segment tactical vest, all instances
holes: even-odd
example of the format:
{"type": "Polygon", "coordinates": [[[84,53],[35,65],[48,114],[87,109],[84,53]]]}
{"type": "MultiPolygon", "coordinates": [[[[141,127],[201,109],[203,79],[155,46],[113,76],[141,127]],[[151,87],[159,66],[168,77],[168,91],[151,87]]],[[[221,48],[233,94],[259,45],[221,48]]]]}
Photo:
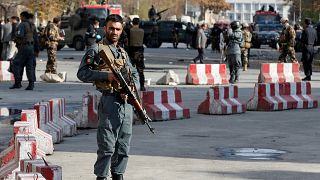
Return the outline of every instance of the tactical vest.
{"type": "MultiPolygon", "coordinates": [[[[115,59],[113,54],[109,46],[104,44],[101,44],[99,48],[99,50],[103,48],[107,54],[108,57],[110,57],[111,61],[116,67],[116,68],[121,69],[126,67],[126,56],[123,49],[121,47],[121,54],[122,58],[120,59],[115,59]]],[[[94,83],[99,90],[106,90],[114,92],[119,92],[121,89],[120,84],[116,81],[111,81],[107,80],[105,81],[95,81],[94,83]]],[[[102,59],[100,63],[96,66],[96,70],[98,70],[104,72],[109,72],[110,74],[111,70],[110,67],[105,63],[103,59],[102,59]]]]}
{"type": "Polygon", "coordinates": [[[139,47],[143,46],[144,31],[141,29],[136,27],[132,27],[130,30],[130,37],[129,46],[139,47]]]}
{"type": "Polygon", "coordinates": [[[19,45],[27,43],[33,43],[34,41],[33,37],[33,33],[35,29],[35,27],[29,22],[25,21],[23,22],[18,26],[23,26],[25,31],[25,33],[24,37],[17,37],[17,42],[15,42],[19,45]]]}

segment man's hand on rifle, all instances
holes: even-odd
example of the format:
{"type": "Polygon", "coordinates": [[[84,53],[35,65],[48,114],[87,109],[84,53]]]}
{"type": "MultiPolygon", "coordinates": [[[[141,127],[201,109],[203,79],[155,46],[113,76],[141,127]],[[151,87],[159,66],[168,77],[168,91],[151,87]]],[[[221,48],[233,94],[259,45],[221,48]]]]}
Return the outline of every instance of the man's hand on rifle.
{"type": "Polygon", "coordinates": [[[107,77],[108,81],[112,82],[113,81],[119,81],[117,79],[111,71],[109,72],[108,73],[107,77]]]}

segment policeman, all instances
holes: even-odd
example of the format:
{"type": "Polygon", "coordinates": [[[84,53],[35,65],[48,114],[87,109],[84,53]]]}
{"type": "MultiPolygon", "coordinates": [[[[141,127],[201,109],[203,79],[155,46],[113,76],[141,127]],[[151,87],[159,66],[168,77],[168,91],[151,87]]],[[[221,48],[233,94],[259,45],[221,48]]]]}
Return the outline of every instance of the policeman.
{"type": "Polygon", "coordinates": [[[226,47],[227,45],[226,52],[226,59],[229,65],[230,75],[229,83],[234,83],[239,81],[239,69],[241,66],[241,51],[240,46],[242,46],[243,40],[242,32],[241,31],[240,26],[240,22],[238,21],[234,21],[229,25],[231,26],[231,30],[229,29],[227,34],[226,41],[226,47]]]}
{"type": "Polygon", "coordinates": [[[15,42],[18,49],[18,52],[15,58],[14,58],[12,66],[13,66],[12,70],[14,75],[15,81],[14,85],[9,88],[12,89],[17,89],[22,87],[21,83],[23,74],[24,67],[26,67],[27,76],[29,83],[26,90],[34,90],[34,83],[36,79],[35,76],[35,56],[38,56],[39,51],[39,47],[37,34],[35,26],[29,20],[29,14],[27,11],[23,11],[20,15],[21,21],[22,21],[17,28],[15,42]]]}
{"type": "Polygon", "coordinates": [[[244,41],[243,46],[241,48],[241,60],[243,67],[243,71],[247,71],[248,61],[248,50],[250,49],[251,45],[252,34],[250,33],[249,28],[249,24],[247,23],[243,23],[242,26],[243,39],[244,41]]]}
{"type": "MultiPolygon", "coordinates": [[[[98,144],[97,159],[94,168],[94,173],[97,177],[97,180],[106,179],[109,173],[109,169],[111,169],[112,179],[115,180],[122,180],[128,161],[128,155],[132,130],[132,106],[127,103],[126,99],[126,95],[122,93],[121,88],[118,82],[110,70],[108,65],[99,56],[93,49],[89,49],[83,58],[78,71],[77,76],[81,81],[92,82],[95,84],[98,91],[102,92],[102,96],[99,103],[98,110],[98,116],[99,122],[97,132],[97,140],[98,144]]],[[[123,30],[123,22],[122,17],[116,14],[111,14],[106,19],[106,25],[104,28],[106,36],[98,46],[98,52],[103,48],[108,50],[108,56],[113,58],[114,65],[119,68],[123,75],[132,79],[127,83],[130,85],[137,83],[137,73],[130,63],[127,53],[118,45],[118,41],[123,30]]]]}
{"type": "Polygon", "coordinates": [[[91,22],[87,29],[86,33],[85,34],[85,43],[88,49],[92,48],[93,49],[97,48],[97,45],[96,40],[101,38],[97,31],[97,30],[99,27],[99,18],[97,16],[93,16],[91,17],[90,18],[91,22]]]}
{"type": "Polygon", "coordinates": [[[280,21],[283,26],[284,27],[279,39],[280,45],[280,55],[278,59],[278,63],[281,63],[286,62],[286,57],[289,56],[292,63],[298,63],[297,58],[296,60],[294,45],[295,47],[295,41],[296,35],[295,31],[293,27],[289,25],[289,21],[288,18],[284,18],[283,16],[280,21]]]}
{"type": "Polygon", "coordinates": [[[140,88],[141,91],[145,91],[145,87],[144,84],[145,80],[144,71],[145,67],[144,60],[144,50],[143,46],[144,34],[144,30],[141,28],[139,28],[139,22],[140,22],[139,18],[135,18],[132,20],[133,28],[132,26],[130,30],[129,41],[129,55],[132,63],[136,68],[138,72],[139,76],[140,88]]]}
{"type": "Polygon", "coordinates": [[[307,81],[309,81],[311,80],[312,70],[312,66],[314,51],[314,45],[317,41],[317,34],[316,30],[312,27],[310,18],[306,18],[304,21],[305,26],[303,31],[301,41],[303,45],[302,48],[302,59],[304,70],[305,75],[306,77],[301,80],[307,81]]]}
{"type": "Polygon", "coordinates": [[[56,55],[57,51],[58,41],[63,40],[64,40],[64,38],[60,36],[60,32],[59,28],[61,21],[62,20],[58,17],[56,17],[52,20],[54,21],[48,25],[48,38],[49,40],[47,48],[48,59],[47,61],[45,73],[48,73],[57,74],[56,68],[57,69],[56,55]]]}

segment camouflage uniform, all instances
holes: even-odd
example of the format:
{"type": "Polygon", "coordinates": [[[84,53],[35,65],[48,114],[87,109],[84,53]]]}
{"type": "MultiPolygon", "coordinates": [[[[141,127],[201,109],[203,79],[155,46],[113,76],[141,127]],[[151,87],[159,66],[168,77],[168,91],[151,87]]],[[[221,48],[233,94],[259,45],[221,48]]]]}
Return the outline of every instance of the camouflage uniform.
{"type": "MultiPolygon", "coordinates": [[[[94,172],[98,177],[105,178],[108,176],[110,168],[112,174],[116,174],[120,175],[124,174],[128,161],[128,154],[130,146],[130,142],[132,133],[132,117],[133,109],[131,105],[126,101],[121,98],[121,88],[116,80],[109,82],[107,73],[111,71],[108,65],[102,60],[100,58],[99,54],[93,49],[88,49],[81,62],[77,75],[80,80],[86,82],[93,82],[98,90],[102,93],[98,108],[98,121],[97,135],[98,149],[97,153],[98,157],[94,166],[94,172]]],[[[127,53],[119,46],[115,46],[106,39],[104,39],[103,44],[99,44],[98,49],[110,49],[106,52],[111,57],[113,57],[113,61],[115,66],[120,69],[124,77],[133,77],[128,84],[131,85],[137,82],[137,73],[130,63],[127,53]]]]}
{"type": "Polygon", "coordinates": [[[252,34],[251,34],[249,30],[245,29],[242,31],[243,35],[243,41],[244,39],[243,47],[241,49],[241,59],[243,67],[243,71],[246,71],[247,70],[248,62],[248,50],[250,49],[251,45],[252,34]]]}
{"type": "Polygon", "coordinates": [[[278,62],[281,63],[286,62],[286,57],[289,56],[291,61],[294,63],[298,62],[297,61],[295,54],[295,49],[294,49],[296,33],[293,27],[289,25],[287,25],[283,30],[280,36],[280,41],[279,39],[280,47],[280,55],[278,59],[278,62]]]}
{"type": "Polygon", "coordinates": [[[58,27],[55,23],[50,23],[48,26],[48,36],[49,40],[47,48],[48,60],[46,66],[45,74],[46,73],[51,73],[55,74],[57,73],[56,70],[57,66],[56,57],[58,41],[60,40],[60,36],[59,31],[60,31],[58,27]]]}

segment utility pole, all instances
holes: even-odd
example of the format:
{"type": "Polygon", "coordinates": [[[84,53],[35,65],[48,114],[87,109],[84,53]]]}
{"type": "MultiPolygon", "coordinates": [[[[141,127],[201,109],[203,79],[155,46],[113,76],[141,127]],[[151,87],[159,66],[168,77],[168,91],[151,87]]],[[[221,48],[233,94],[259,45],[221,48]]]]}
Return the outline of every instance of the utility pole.
{"type": "Polygon", "coordinates": [[[188,7],[188,5],[187,0],[185,0],[185,15],[187,15],[188,7]]]}
{"type": "Polygon", "coordinates": [[[302,14],[302,10],[301,5],[302,7],[301,2],[301,0],[299,2],[299,23],[301,23],[301,19],[302,17],[301,18],[302,14]]]}

